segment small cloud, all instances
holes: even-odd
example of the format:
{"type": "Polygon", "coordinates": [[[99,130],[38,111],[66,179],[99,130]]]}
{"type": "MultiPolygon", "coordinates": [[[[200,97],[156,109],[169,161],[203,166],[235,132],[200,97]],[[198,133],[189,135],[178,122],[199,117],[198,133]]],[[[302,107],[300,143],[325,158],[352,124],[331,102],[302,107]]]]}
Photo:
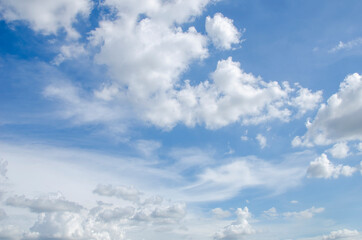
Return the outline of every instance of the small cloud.
{"type": "Polygon", "coordinates": [[[331,53],[333,53],[342,50],[350,50],[356,47],[358,47],[362,45],[362,37],[351,40],[345,43],[341,41],[338,43],[339,44],[328,51],[331,53]]]}
{"type": "Polygon", "coordinates": [[[297,204],[300,203],[296,200],[293,200],[289,202],[293,204],[297,204]]]}
{"type": "Polygon", "coordinates": [[[212,209],[211,211],[214,216],[218,218],[226,218],[232,215],[231,214],[230,212],[226,210],[222,210],[221,208],[214,208],[216,209],[212,209]]]}
{"type": "Polygon", "coordinates": [[[287,218],[312,218],[316,213],[320,213],[324,211],[324,208],[317,208],[313,207],[299,212],[287,212],[283,213],[283,216],[287,218]]]}
{"type": "Polygon", "coordinates": [[[348,156],[349,154],[349,148],[346,142],[342,142],[335,144],[333,147],[327,150],[334,158],[344,158],[348,156]]]}
{"type": "Polygon", "coordinates": [[[267,146],[266,145],[267,141],[265,136],[264,136],[260,134],[259,133],[256,137],[256,141],[257,139],[262,150],[263,149],[267,146]]]}

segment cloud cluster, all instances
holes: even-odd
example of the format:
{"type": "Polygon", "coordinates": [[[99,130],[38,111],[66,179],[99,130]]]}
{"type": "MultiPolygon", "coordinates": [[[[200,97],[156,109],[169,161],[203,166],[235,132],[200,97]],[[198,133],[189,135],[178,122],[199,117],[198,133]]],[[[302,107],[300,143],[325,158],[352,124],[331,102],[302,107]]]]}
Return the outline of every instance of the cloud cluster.
{"type": "Polygon", "coordinates": [[[310,164],[307,171],[307,176],[311,178],[326,178],[324,179],[333,178],[337,178],[342,175],[343,176],[352,176],[355,171],[356,173],[357,169],[357,168],[346,165],[335,165],[328,159],[326,154],[321,154],[321,156],[320,156],[310,163],[310,164]]]}
{"type": "Polygon", "coordinates": [[[323,236],[323,240],[329,240],[346,239],[357,239],[358,236],[360,235],[358,231],[356,230],[343,229],[341,230],[333,231],[328,235],[323,236]],[[356,238],[354,238],[355,236],[356,238]]]}
{"type": "Polygon", "coordinates": [[[316,116],[313,121],[307,123],[307,132],[303,137],[296,136],[292,142],[293,146],[298,146],[302,145],[306,146],[319,145],[325,145],[338,142],[358,140],[362,140],[362,125],[360,124],[362,121],[362,102],[361,98],[362,94],[362,76],[357,73],[350,75],[348,75],[340,85],[339,91],[331,96],[326,103],[321,105],[316,116]]]}
{"type": "MultiPolygon", "coordinates": [[[[99,201],[97,206],[88,209],[83,207],[76,203],[66,200],[60,194],[31,199],[21,196],[14,196],[7,199],[6,204],[13,207],[26,208],[39,215],[34,224],[28,230],[12,225],[8,225],[4,224],[0,229],[0,238],[11,239],[83,239],[107,240],[120,239],[125,239],[126,233],[130,231],[139,231],[136,229],[146,229],[151,226],[155,227],[166,226],[171,230],[175,226],[186,216],[186,203],[173,203],[156,196],[152,196],[140,202],[133,202],[128,205],[110,204],[99,201]]],[[[133,190],[138,191],[131,187],[106,185],[98,185],[94,191],[95,193],[117,198],[126,196],[128,198],[133,190]]],[[[4,211],[0,208],[0,220],[7,217],[4,211]]],[[[126,200],[136,200],[133,198],[126,200]]]]}
{"type": "Polygon", "coordinates": [[[6,202],[7,205],[15,207],[27,208],[32,211],[37,213],[46,212],[77,212],[81,210],[82,206],[74,202],[68,201],[60,194],[56,194],[54,195],[50,195],[46,197],[31,199],[29,199],[24,196],[14,196],[7,199],[6,202]]]}
{"type": "Polygon", "coordinates": [[[73,23],[77,21],[77,17],[81,16],[88,17],[92,7],[92,2],[89,0],[80,0],[76,1],[68,0],[48,1],[38,0],[29,1],[25,0],[11,0],[13,1],[0,0],[0,16],[8,22],[21,21],[26,21],[32,29],[46,35],[52,34],[56,34],[61,30],[65,31],[70,38],[77,38],[81,35],[73,28],[73,23]]]}
{"type": "Polygon", "coordinates": [[[299,212],[287,212],[283,213],[283,216],[289,218],[312,218],[316,213],[320,213],[324,211],[324,208],[317,208],[313,207],[299,212]]]}
{"type": "Polygon", "coordinates": [[[249,220],[251,217],[251,215],[247,207],[243,207],[245,208],[238,208],[235,213],[237,215],[237,219],[229,225],[226,226],[221,230],[216,233],[215,232],[214,239],[217,240],[221,240],[244,239],[243,237],[248,235],[253,234],[256,232],[254,228],[250,225],[249,220]]]}

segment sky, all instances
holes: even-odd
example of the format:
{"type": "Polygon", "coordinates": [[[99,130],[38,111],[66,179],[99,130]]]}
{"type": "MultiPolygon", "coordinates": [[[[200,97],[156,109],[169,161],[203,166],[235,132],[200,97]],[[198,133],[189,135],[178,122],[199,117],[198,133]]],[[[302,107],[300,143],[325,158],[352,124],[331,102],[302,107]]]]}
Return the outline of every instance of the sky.
{"type": "Polygon", "coordinates": [[[362,2],[357,0],[274,0],[56,0],[0,0],[0,239],[87,240],[311,240],[362,240],[362,184],[362,27],[362,2]]]}

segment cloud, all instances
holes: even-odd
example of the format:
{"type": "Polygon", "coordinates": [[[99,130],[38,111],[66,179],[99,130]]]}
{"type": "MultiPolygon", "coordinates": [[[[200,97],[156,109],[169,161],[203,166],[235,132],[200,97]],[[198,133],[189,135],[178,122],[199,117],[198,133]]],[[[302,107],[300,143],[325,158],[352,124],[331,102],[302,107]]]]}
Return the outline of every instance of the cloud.
{"type": "Polygon", "coordinates": [[[282,214],[284,217],[289,218],[312,218],[316,213],[320,213],[324,211],[324,208],[317,208],[313,207],[299,212],[286,212],[282,214]]]}
{"type": "Polygon", "coordinates": [[[313,161],[310,164],[307,171],[307,176],[310,178],[326,178],[324,179],[333,178],[338,178],[340,175],[345,176],[352,176],[354,172],[358,171],[355,167],[351,167],[347,165],[335,165],[329,161],[326,154],[321,154],[321,156],[317,158],[313,161]]]}
{"type": "Polygon", "coordinates": [[[289,188],[297,186],[305,175],[305,167],[296,165],[291,165],[287,162],[282,162],[278,164],[272,164],[269,162],[253,157],[247,157],[245,158],[237,158],[230,160],[232,161],[213,168],[209,167],[204,170],[197,176],[198,180],[194,183],[184,189],[185,193],[194,197],[196,201],[215,200],[220,200],[229,198],[234,196],[242,190],[248,188],[259,188],[257,187],[268,189],[276,193],[282,192],[289,188]]]}
{"type": "Polygon", "coordinates": [[[325,145],[337,142],[345,141],[362,140],[362,125],[360,124],[362,121],[362,103],[361,99],[362,91],[362,76],[357,73],[350,75],[348,75],[340,85],[339,91],[331,96],[326,103],[321,105],[316,116],[312,122],[307,122],[307,133],[301,137],[297,136],[292,142],[293,146],[300,146],[325,145]]]}
{"type": "Polygon", "coordinates": [[[344,158],[348,156],[349,154],[349,148],[346,142],[342,142],[335,144],[333,147],[328,150],[327,150],[333,157],[338,158],[344,158]]]}
{"type": "Polygon", "coordinates": [[[256,138],[258,141],[261,149],[264,149],[265,148],[267,143],[265,142],[267,142],[266,137],[260,134],[259,133],[256,137],[256,138]]]}
{"type": "Polygon", "coordinates": [[[24,208],[27,208],[33,212],[39,213],[44,212],[76,212],[80,211],[83,207],[77,203],[65,200],[59,193],[55,195],[50,195],[47,197],[37,198],[33,199],[29,199],[24,196],[15,196],[11,197],[6,200],[6,204],[9,206],[24,208]]]}
{"type": "Polygon", "coordinates": [[[242,237],[253,234],[256,232],[252,226],[250,225],[248,221],[251,217],[251,215],[247,207],[243,207],[245,208],[238,208],[235,213],[237,215],[237,219],[229,225],[224,227],[224,228],[216,233],[215,232],[214,239],[223,239],[227,240],[240,239],[245,239],[242,237]]]}
{"type": "Polygon", "coordinates": [[[213,18],[209,16],[206,17],[205,27],[207,34],[211,39],[215,47],[222,49],[231,49],[231,45],[240,43],[240,40],[241,34],[238,30],[233,24],[233,20],[223,16],[221,13],[216,13],[213,18]]]}
{"type": "Polygon", "coordinates": [[[303,88],[301,86],[297,92],[297,96],[293,99],[292,100],[291,105],[292,105],[298,108],[298,111],[297,116],[301,116],[304,114],[308,111],[313,110],[317,108],[319,103],[322,101],[322,91],[317,91],[313,93],[312,91],[306,88],[303,88]]]}
{"type": "Polygon", "coordinates": [[[140,152],[145,156],[148,157],[154,154],[155,154],[156,150],[158,150],[162,145],[160,142],[152,140],[137,140],[134,145],[136,149],[140,152]]]}
{"type": "Polygon", "coordinates": [[[2,18],[8,22],[21,21],[26,21],[33,30],[46,35],[53,34],[57,34],[59,30],[64,30],[69,38],[78,38],[79,34],[73,27],[73,23],[77,22],[77,17],[80,16],[86,17],[90,14],[92,6],[92,2],[88,0],[81,0],[77,1],[67,0],[50,1],[36,0],[32,1],[22,0],[14,0],[12,1],[0,0],[0,11],[2,18]]]}
{"type": "Polygon", "coordinates": [[[343,230],[332,231],[329,235],[324,235],[322,239],[325,240],[329,240],[346,239],[358,239],[353,237],[355,237],[361,236],[357,230],[341,229],[343,230]]]}
{"type": "Polygon", "coordinates": [[[276,209],[277,208],[273,207],[263,212],[264,215],[271,218],[275,218],[275,217],[279,216],[279,214],[276,209]]]}
{"type": "Polygon", "coordinates": [[[94,193],[103,196],[113,197],[120,198],[126,200],[135,202],[139,201],[140,196],[142,193],[138,191],[135,187],[131,186],[130,187],[126,186],[119,186],[105,185],[99,184],[93,192],[94,193]]]}
{"type": "Polygon", "coordinates": [[[340,41],[338,45],[329,50],[329,52],[333,53],[336,52],[343,50],[350,50],[356,47],[358,47],[362,45],[362,38],[358,38],[354,39],[345,43],[341,41],[340,41]]]}
{"type": "Polygon", "coordinates": [[[212,213],[215,217],[220,218],[226,218],[232,215],[231,214],[229,211],[221,209],[222,208],[215,208],[211,210],[212,213]]]}

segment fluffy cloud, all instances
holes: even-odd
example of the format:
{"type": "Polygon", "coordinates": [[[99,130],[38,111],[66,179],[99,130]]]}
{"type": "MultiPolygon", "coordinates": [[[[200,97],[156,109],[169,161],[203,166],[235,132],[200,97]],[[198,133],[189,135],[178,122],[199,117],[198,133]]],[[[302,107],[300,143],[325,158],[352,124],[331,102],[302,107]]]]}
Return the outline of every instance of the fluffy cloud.
{"type": "Polygon", "coordinates": [[[59,193],[55,195],[49,195],[48,197],[29,199],[24,196],[15,196],[11,197],[6,200],[6,204],[10,206],[24,208],[29,208],[31,211],[39,213],[44,212],[63,212],[67,211],[72,212],[76,212],[81,210],[82,206],[74,202],[68,201],[63,198],[59,193]]]}
{"type": "Polygon", "coordinates": [[[206,19],[205,28],[208,35],[211,39],[213,43],[217,48],[224,49],[230,49],[232,44],[236,44],[240,43],[240,40],[241,34],[233,24],[233,20],[223,16],[221,13],[216,13],[213,18],[209,16],[206,19]]]}
{"type": "Polygon", "coordinates": [[[256,138],[258,141],[261,149],[262,147],[262,149],[265,148],[267,140],[266,141],[266,137],[260,134],[259,133],[256,137],[256,138]]]}
{"type": "Polygon", "coordinates": [[[323,240],[329,240],[346,239],[358,239],[353,237],[358,237],[360,235],[358,231],[356,230],[343,229],[341,230],[333,231],[328,235],[323,236],[323,240]]]}
{"type": "MultiPolygon", "coordinates": [[[[45,92],[46,96],[59,99],[64,102],[64,117],[74,119],[80,123],[95,123],[102,122],[110,125],[124,122],[131,116],[153,124],[159,127],[170,129],[179,122],[191,127],[197,124],[204,125],[210,129],[216,129],[235,122],[241,122],[245,124],[258,124],[269,120],[276,119],[283,121],[289,121],[292,117],[292,109],[296,107],[290,102],[299,95],[298,91],[294,97],[295,90],[286,85],[281,86],[276,82],[264,82],[261,78],[245,72],[240,68],[240,64],[229,59],[219,61],[216,69],[211,75],[213,82],[206,81],[192,87],[188,81],[177,89],[171,83],[162,86],[153,85],[149,87],[137,80],[131,81],[135,88],[128,86],[127,90],[113,89],[104,90],[95,93],[96,97],[92,96],[84,97],[81,90],[67,84],[63,85],[50,85],[45,92]],[[145,89],[131,93],[138,86],[145,89]]],[[[138,75],[139,71],[135,71],[132,75],[138,75]]],[[[128,69],[124,69],[123,73],[126,73],[128,69]]],[[[155,79],[149,81],[150,85],[155,79]]],[[[146,66],[143,70],[148,71],[146,66]]]]}
{"type": "Polygon", "coordinates": [[[214,239],[223,239],[227,240],[238,239],[245,239],[242,237],[255,233],[255,231],[248,221],[251,217],[251,215],[247,207],[244,207],[244,209],[240,208],[237,209],[235,213],[237,216],[237,220],[233,222],[229,225],[225,227],[214,235],[214,239]]]}
{"type": "Polygon", "coordinates": [[[307,123],[307,132],[304,136],[295,138],[292,143],[294,146],[303,145],[324,145],[342,141],[362,140],[362,125],[360,124],[362,121],[362,102],[361,98],[362,92],[362,76],[356,73],[354,74],[348,75],[340,85],[339,91],[331,96],[328,100],[326,104],[322,104],[314,120],[307,123]]]}
{"type": "Polygon", "coordinates": [[[313,207],[299,212],[287,212],[283,213],[283,216],[289,218],[312,218],[316,213],[320,213],[324,211],[324,208],[317,208],[313,207]]]}
{"type": "MultiPolygon", "coordinates": [[[[208,38],[193,27],[182,29],[179,24],[188,22],[200,14],[209,1],[205,0],[189,1],[161,1],[157,0],[136,2],[107,0],[103,4],[113,10],[114,17],[106,17],[100,22],[98,27],[89,33],[89,48],[98,49],[94,58],[97,63],[106,65],[110,80],[105,83],[100,83],[98,88],[87,91],[66,83],[52,83],[45,89],[44,96],[62,101],[62,117],[72,119],[76,123],[103,123],[112,129],[127,129],[124,125],[135,120],[169,130],[179,123],[192,127],[199,124],[211,129],[219,128],[235,122],[246,124],[257,124],[274,119],[290,121],[293,112],[298,112],[298,116],[316,107],[316,103],[320,100],[321,93],[302,88],[298,90],[290,88],[288,83],[266,82],[250,73],[245,73],[238,63],[229,58],[218,62],[216,69],[211,75],[210,81],[202,81],[192,86],[188,80],[181,82],[182,76],[195,61],[201,61],[208,56],[208,38]]],[[[207,18],[206,25],[210,36],[214,39],[218,39],[222,47],[227,48],[233,43],[238,42],[240,35],[230,20],[217,13],[213,18],[207,18]],[[222,34],[216,34],[219,30],[222,34]]],[[[84,53],[84,47],[75,43],[63,47],[54,62],[58,64],[66,58],[71,58],[84,53]]]]}
{"type": "Polygon", "coordinates": [[[326,154],[321,154],[321,156],[317,158],[313,161],[310,164],[307,171],[307,176],[311,178],[338,178],[340,175],[345,176],[352,176],[352,174],[358,170],[354,167],[339,165],[335,165],[329,161],[326,154]]]}
{"type": "Polygon", "coordinates": [[[115,197],[130,201],[134,201],[135,202],[139,201],[139,198],[142,193],[132,186],[128,187],[129,186],[119,186],[105,185],[99,184],[93,192],[99,195],[104,196],[115,197]]]}
{"type": "Polygon", "coordinates": [[[348,156],[349,154],[349,148],[346,142],[341,142],[336,144],[330,149],[328,151],[333,157],[338,158],[344,158],[348,156]]]}
{"type": "Polygon", "coordinates": [[[28,22],[31,28],[44,34],[56,34],[60,30],[64,30],[70,38],[76,38],[80,36],[73,27],[73,23],[77,21],[77,16],[88,16],[90,13],[92,5],[91,1],[87,0],[81,0],[77,1],[67,0],[52,1],[36,0],[31,1],[25,0],[14,0],[12,1],[0,0],[0,11],[2,18],[9,22],[11,22],[19,20],[28,22]]]}

